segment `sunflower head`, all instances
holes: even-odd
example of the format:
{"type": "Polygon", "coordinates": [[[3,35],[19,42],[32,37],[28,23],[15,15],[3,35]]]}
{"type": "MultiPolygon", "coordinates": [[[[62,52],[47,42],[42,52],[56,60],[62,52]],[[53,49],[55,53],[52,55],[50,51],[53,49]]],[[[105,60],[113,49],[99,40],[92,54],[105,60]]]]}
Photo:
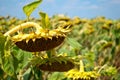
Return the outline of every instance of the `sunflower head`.
{"type": "Polygon", "coordinates": [[[69,70],[73,68],[74,66],[74,64],[71,58],[70,60],[68,57],[58,56],[53,56],[55,57],[48,58],[44,58],[38,57],[31,60],[32,64],[34,65],[41,70],[45,71],[56,72],[54,71],[60,72],[64,72],[69,70]]]}
{"type": "Polygon", "coordinates": [[[15,33],[19,31],[21,31],[19,30],[26,28],[24,29],[31,27],[35,27],[36,31],[27,33],[23,33],[22,31],[17,34],[13,35],[12,37],[12,41],[14,41],[17,46],[23,50],[32,52],[36,52],[48,50],[52,49],[60,45],[64,40],[66,36],[66,33],[70,31],[70,30],[65,28],[64,30],[64,28],[60,28],[60,27],[56,29],[51,30],[42,28],[41,26],[36,23],[32,22],[27,22],[25,23],[24,23],[20,25],[17,26],[6,33],[3,35],[7,36],[15,33]]]}
{"type": "Polygon", "coordinates": [[[84,71],[84,65],[82,60],[81,59],[79,63],[81,63],[79,65],[81,66],[79,68],[81,69],[76,69],[78,68],[70,70],[69,71],[65,73],[65,76],[68,78],[70,78],[74,80],[94,80],[100,76],[100,74],[99,74],[95,71],[84,71]]]}
{"type": "Polygon", "coordinates": [[[53,27],[51,27],[52,25],[50,21],[50,19],[46,13],[40,12],[41,19],[40,24],[33,22],[28,22],[22,23],[19,25],[11,29],[3,35],[8,36],[14,35],[12,37],[12,41],[14,41],[14,42],[17,46],[23,50],[31,52],[35,52],[46,51],[54,48],[60,45],[64,40],[66,36],[66,32],[67,34],[70,30],[69,28],[70,24],[63,25],[62,27],[60,26],[56,26],[58,27],[54,29],[50,29],[53,27]],[[30,30],[32,26],[32,31],[29,30],[29,28],[30,30]],[[18,33],[15,32],[20,32],[18,33]]]}
{"type": "Polygon", "coordinates": [[[97,72],[93,71],[85,72],[80,72],[80,71],[76,69],[73,69],[69,71],[65,74],[67,78],[70,78],[74,80],[94,80],[100,76],[97,72]]]}

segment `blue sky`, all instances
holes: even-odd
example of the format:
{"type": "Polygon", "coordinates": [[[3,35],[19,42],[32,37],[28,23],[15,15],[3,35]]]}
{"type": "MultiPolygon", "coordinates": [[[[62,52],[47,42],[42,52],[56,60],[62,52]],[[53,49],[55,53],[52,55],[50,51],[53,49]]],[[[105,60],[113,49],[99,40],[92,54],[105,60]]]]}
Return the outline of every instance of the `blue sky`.
{"type": "MultiPolygon", "coordinates": [[[[32,13],[31,17],[39,17],[39,16],[38,12],[41,11],[48,13],[49,16],[52,16],[56,14],[64,14],[71,17],[72,18],[76,16],[80,17],[81,18],[93,18],[99,16],[104,16],[111,19],[120,19],[120,0],[43,0],[42,4],[32,13]]],[[[26,18],[25,14],[23,12],[22,7],[26,4],[30,3],[31,2],[35,0],[0,0],[0,16],[5,16],[9,15],[15,17],[22,18],[26,18]]]]}

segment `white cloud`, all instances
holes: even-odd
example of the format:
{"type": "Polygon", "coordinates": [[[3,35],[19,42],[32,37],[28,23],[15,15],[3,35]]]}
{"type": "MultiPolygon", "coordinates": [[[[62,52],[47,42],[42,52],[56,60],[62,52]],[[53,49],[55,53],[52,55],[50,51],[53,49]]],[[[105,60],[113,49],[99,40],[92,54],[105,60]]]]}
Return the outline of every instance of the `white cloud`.
{"type": "Polygon", "coordinates": [[[87,6],[79,6],[78,9],[81,10],[93,10],[98,9],[100,8],[96,5],[91,5],[87,6]]]}
{"type": "Polygon", "coordinates": [[[104,4],[107,4],[105,3],[110,4],[120,4],[120,0],[97,0],[100,2],[104,4]]]}
{"type": "Polygon", "coordinates": [[[92,1],[81,1],[81,2],[78,0],[73,1],[75,0],[71,0],[71,1],[66,3],[62,8],[64,9],[73,10],[86,10],[90,9],[88,10],[92,9],[96,9],[101,8],[97,5],[90,2],[92,1]]]}
{"type": "Polygon", "coordinates": [[[120,4],[120,0],[111,0],[110,3],[115,4],[120,4]]]}
{"type": "Polygon", "coordinates": [[[103,0],[99,0],[99,3],[101,1],[100,6],[101,6],[101,9],[104,9],[105,10],[105,9],[109,9],[116,6],[116,5],[120,5],[120,0],[104,0],[104,1],[103,0]],[[102,2],[103,1],[103,2],[102,2]]]}
{"type": "Polygon", "coordinates": [[[96,9],[101,8],[99,6],[95,5],[91,5],[86,8],[91,9],[96,9]]]}
{"type": "Polygon", "coordinates": [[[80,4],[84,5],[90,5],[92,3],[89,1],[85,1],[80,4]]]}

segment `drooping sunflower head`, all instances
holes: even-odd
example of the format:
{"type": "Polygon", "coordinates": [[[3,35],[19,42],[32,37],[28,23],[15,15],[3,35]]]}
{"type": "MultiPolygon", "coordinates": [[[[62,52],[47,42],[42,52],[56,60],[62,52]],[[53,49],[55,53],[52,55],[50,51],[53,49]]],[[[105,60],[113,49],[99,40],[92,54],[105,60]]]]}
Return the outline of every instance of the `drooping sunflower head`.
{"type": "Polygon", "coordinates": [[[65,74],[66,77],[74,80],[95,80],[96,79],[101,75],[95,71],[85,71],[84,69],[84,65],[82,60],[79,61],[80,65],[79,63],[79,69],[77,68],[70,70],[67,72],[65,74]]]}
{"type": "Polygon", "coordinates": [[[44,58],[38,57],[31,60],[31,61],[33,64],[34,65],[41,70],[45,71],[56,72],[56,71],[59,72],[64,72],[69,70],[73,68],[74,66],[73,60],[67,57],[61,56],[53,56],[55,57],[48,58],[44,58]]]}
{"type": "Polygon", "coordinates": [[[24,23],[20,25],[17,26],[6,33],[3,35],[7,36],[13,34],[22,29],[31,27],[35,27],[36,29],[36,31],[28,33],[19,32],[19,33],[14,35],[13,37],[12,35],[12,41],[14,41],[17,46],[22,49],[26,51],[35,52],[43,51],[52,49],[60,45],[64,40],[66,36],[66,33],[70,31],[69,29],[65,29],[60,27],[56,29],[51,30],[47,29],[45,29],[41,27],[36,23],[32,22],[28,22],[24,23]]]}
{"type": "Polygon", "coordinates": [[[76,69],[73,69],[69,71],[65,74],[67,78],[70,78],[74,80],[93,80],[97,79],[100,75],[96,72],[94,71],[84,72],[80,72],[80,71],[76,69]]]}
{"type": "Polygon", "coordinates": [[[35,52],[46,51],[54,48],[60,45],[64,40],[66,36],[66,32],[67,33],[71,30],[68,28],[72,25],[70,24],[66,24],[60,25],[55,28],[53,28],[53,26],[50,20],[50,19],[46,13],[40,12],[41,19],[40,20],[39,24],[34,22],[28,22],[22,23],[14,28],[9,30],[9,31],[4,34],[5,36],[9,36],[13,35],[12,37],[12,41],[14,41],[17,46],[23,50],[31,52],[35,52]],[[34,28],[33,29],[32,31],[29,31],[30,27],[34,28]],[[16,35],[16,32],[20,32],[18,33],[16,35]],[[27,31],[24,31],[25,30],[27,31]]]}

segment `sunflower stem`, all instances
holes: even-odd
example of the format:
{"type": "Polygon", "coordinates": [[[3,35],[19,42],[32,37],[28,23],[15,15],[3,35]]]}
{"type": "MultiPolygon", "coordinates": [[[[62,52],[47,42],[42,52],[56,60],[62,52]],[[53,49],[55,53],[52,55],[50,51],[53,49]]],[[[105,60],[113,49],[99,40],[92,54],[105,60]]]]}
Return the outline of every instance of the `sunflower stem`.
{"type": "Polygon", "coordinates": [[[42,28],[43,27],[39,27],[41,26],[36,23],[32,22],[25,22],[27,23],[23,23],[10,30],[4,34],[4,36],[8,36],[14,34],[16,32],[25,28],[31,27],[35,27],[36,29],[36,33],[39,33],[42,28]]]}
{"type": "Polygon", "coordinates": [[[78,71],[83,72],[84,72],[84,65],[82,60],[80,60],[80,67],[79,65],[80,70],[78,71]]]}
{"type": "Polygon", "coordinates": [[[52,58],[51,57],[56,55],[56,53],[55,49],[52,49],[48,51],[47,50],[47,54],[48,58],[52,58]]]}

